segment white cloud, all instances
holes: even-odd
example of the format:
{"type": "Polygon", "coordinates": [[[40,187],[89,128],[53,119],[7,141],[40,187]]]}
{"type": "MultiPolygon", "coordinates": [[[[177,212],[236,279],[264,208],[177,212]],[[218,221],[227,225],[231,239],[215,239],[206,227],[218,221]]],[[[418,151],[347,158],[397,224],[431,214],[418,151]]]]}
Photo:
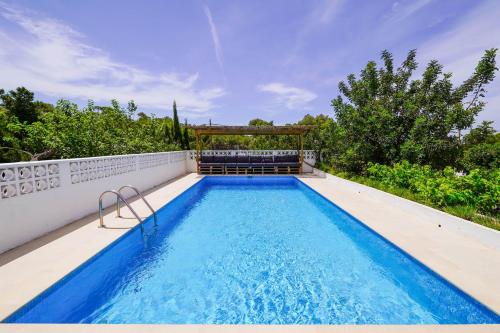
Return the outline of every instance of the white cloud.
{"type": "Polygon", "coordinates": [[[409,17],[433,1],[434,0],[410,0],[404,3],[398,2],[393,3],[392,8],[392,13],[389,19],[390,23],[395,23],[403,20],[409,17]]]}
{"type": "Polygon", "coordinates": [[[314,25],[318,22],[322,24],[329,24],[338,13],[345,0],[325,0],[318,5],[313,11],[308,18],[308,24],[314,25]]]}
{"type": "Polygon", "coordinates": [[[273,94],[276,102],[283,105],[288,109],[307,108],[307,104],[311,102],[317,98],[316,94],[308,90],[290,86],[277,82],[257,86],[259,91],[266,92],[273,94]]]}
{"type": "Polygon", "coordinates": [[[0,30],[0,87],[11,89],[21,85],[40,93],[58,98],[93,99],[100,102],[115,98],[122,102],[134,99],[140,106],[158,109],[171,109],[172,99],[176,100],[183,115],[202,116],[215,107],[214,100],[224,95],[224,89],[217,87],[202,89],[195,87],[198,81],[198,74],[189,75],[176,73],[154,73],[114,60],[104,51],[86,44],[84,36],[62,22],[49,18],[41,17],[37,14],[17,9],[0,2],[1,15],[18,28],[15,34],[0,30]]]}
{"type": "MultiPolygon", "coordinates": [[[[481,58],[485,50],[496,47],[500,47],[500,21],[498,18],[500,15],[500,2],[495,0],[491,0],[483,2],[461,19],[449,30],[434,37],[422,45],[419,49],[419,59],[421,59],[421,71],[428,61],[432,59],[438,59],[444,66],[444,71],[453,73],[452,79],[455,84],[459,84],[474,72],[475,66],[481,58]]],[[[481,120],[485,119],[494,120],[498,129],[500,125],[500,84],[500,79],[498,71],[497,77],[487,88],[489,91],[485,99],[487,106],[484,113],[480,114],[479,119],[481,120]]],[[[500,56],[498,53],[497,60],[500,56]]]]}
{"type": "Polygon", "coordinates": [[[223,67],[223,58],[222,49],[220,41],[216,27],[210,10],[208,6],[204,4],[204,11],[208,21],[212,38],[214,45],[215,52],[216,58],[218,63],[221,68],[223,67]]]}

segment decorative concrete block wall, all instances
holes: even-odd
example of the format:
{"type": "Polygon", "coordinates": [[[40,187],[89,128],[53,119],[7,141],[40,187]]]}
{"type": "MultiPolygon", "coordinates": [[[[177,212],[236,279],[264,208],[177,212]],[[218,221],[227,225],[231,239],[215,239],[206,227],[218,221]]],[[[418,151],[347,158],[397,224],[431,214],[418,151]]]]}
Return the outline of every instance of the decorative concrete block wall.
{"type": "MultiPolygon", "coordinates": [[[[94,213],[98,210],[98,198],[101,192],[128,184],[132,185],[143,191],[181,175],[187,173],[187,151],[100,157],[74,159],[0,164],[0,253],[29,241],[87,215],[94,213]]],[[[106,207],[116,202],[116,198],[109,196],[103,201],[106,207]]]]}

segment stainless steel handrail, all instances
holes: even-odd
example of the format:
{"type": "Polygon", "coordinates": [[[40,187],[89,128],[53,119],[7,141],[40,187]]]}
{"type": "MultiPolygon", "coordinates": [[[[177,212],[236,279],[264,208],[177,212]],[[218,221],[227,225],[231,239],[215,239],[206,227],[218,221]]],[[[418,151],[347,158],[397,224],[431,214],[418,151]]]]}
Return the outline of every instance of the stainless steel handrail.
{"type": "Polygon", "coordinates": [[[119,192],[115,190],[107,190],[103,192],[102,192],[99,198],[99,209],[100,227],[104,227],[103,214],[103,209],[102,202],[103,198],[106,193],[112,193],[116,195],[117,196],[117,200],[119,200],[123,201],[140,223],[141,229],[143,228],[143,221],[122,195],[119,192]]]}
{"type": "MultiPolygon", "coordinates": [[[[135,187],[131,185],[124,185],[118,189],[118,193],[122,194],[121,193],[121,191],[126,188],[129,188],[135,191],[137,195],[139,195],[143,201],[148,207],[151,211],[153,215],[154,219],[154,224],[157,225],[157,216],[156,212],[149,203],[144,197],[140,191],[135,187]]],[[[117,199],[117,216],[120,217],[121,217],[120,212],[120,204],[118,198],[117,199]]]]}

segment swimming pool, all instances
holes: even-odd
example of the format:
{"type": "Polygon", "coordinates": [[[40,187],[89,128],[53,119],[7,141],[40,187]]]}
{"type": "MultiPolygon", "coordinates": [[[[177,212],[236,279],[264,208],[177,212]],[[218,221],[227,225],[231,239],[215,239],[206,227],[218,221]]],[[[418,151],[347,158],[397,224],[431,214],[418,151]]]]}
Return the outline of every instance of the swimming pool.
{"type": "Polygon", "coordinates": [[[132,230],[8,318],[6,322],[31,323],[165,323],[232,324],[363,324],[500,323],[500,317],[457,289],[294,177],[251,177],[226,176],[205,178],[158,211],[158,227],[149,218],[142,233],[139,227],[132,230]]]}

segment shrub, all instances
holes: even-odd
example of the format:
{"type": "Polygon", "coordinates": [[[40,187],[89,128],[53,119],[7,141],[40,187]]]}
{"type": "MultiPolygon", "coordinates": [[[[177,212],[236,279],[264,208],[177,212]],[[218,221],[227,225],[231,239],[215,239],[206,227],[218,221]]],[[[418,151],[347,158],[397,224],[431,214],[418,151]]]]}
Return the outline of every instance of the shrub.
{"type": "Polygon", "coordinates": [[[470,207],[482,213],[495,216],[499,214],[500,184],[500,171],[496,169],[489,171],[485,170],[475,169],[464,175],[456,173],[450,166],[441,171],[434,170],[427,166],[420,166],[404,161],[391,167],[383,165],[369,163],[367,170],[367,174],[370,179],[376,180],[391,188],[405,188],[409,190],[422,200],[438,207],[448,207],[459,206],[470,207]]]}

